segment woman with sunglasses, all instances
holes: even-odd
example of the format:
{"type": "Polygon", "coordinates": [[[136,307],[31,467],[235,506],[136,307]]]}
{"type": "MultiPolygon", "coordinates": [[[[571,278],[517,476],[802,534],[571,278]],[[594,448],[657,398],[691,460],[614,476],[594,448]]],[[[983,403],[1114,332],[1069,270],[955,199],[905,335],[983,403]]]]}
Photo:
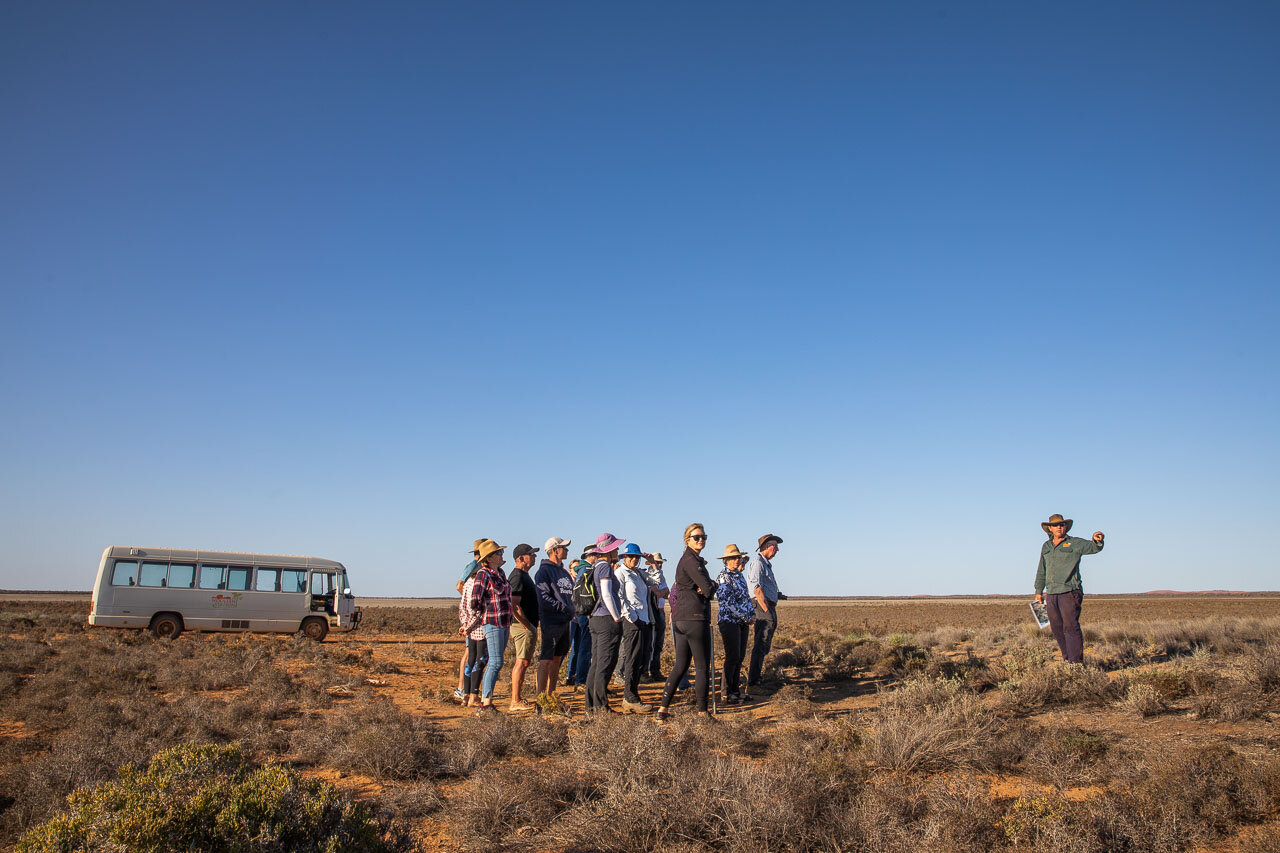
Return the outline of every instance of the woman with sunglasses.
{"type": "Polygon", "coordinates": [[[707,710],[709,679],[711,668],[711,631],[710,624],[711,602],[718,585],[711,580],[706,568],[707,562],[699,554],[706,546],[707,537],[702,524],[694,523],[687,527],[684,534],[686,547],[677,565],[673,586],[676,593],[671,615],[675,640],[675,660],[665,685],[657,714],[658,721],[663,723],[669,716],[668,708],[677,685],[685,675],[692,661],[695,667],[695,692],[697,713],[708,719],[715,719],[707,710]]]}

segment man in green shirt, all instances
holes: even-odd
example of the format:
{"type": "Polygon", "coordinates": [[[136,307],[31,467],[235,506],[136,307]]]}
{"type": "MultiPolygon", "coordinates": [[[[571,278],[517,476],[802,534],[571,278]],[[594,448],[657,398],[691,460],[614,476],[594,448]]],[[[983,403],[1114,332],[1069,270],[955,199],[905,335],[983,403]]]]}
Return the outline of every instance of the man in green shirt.
{"type": "Polygon", "coordinates": [[[1066,536],[1074,521],[1055,514],[1040,525],[1050,539],[1043,545],[1035,580],[1036,601],[1044,601],[1052,631],[1064,660],[1073,663],[1083,663],[1083,638],[1079,623],[1083,595],[1079,569],[1080,558],[1085,555],[1099,553],[1103,548],[1104,533],[1095,531],[1091,540],[1066,536]]]}

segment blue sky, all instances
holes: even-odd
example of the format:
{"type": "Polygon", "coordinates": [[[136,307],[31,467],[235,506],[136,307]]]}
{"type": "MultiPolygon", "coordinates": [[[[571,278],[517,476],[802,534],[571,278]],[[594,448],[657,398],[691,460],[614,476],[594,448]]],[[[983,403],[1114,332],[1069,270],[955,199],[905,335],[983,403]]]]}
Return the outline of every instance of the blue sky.
{"type": "Polygon", "coordinates": [[[551,534],[583,541],[607,530],[675,557],[687,522],[707,524],[712,554],[772,531],[787,539],[776,565],[782,589],[797,594],[1013,593],[1030,590],[1044,519],[1054,511],[1076,518],[1075,533],[1108,532],[1109,550],[1084,564],[1087,591],[1276,587],[1277,396],[1280,242],[1280,9],[1271,3],[653,4],[38,3],[21,0],[0,8],[0,400],[0,588],[88,588],[102,547],[121,544],[315,554],[347,563],[357,595],[446,594],[474,537],[539,544],[551,534]]]}

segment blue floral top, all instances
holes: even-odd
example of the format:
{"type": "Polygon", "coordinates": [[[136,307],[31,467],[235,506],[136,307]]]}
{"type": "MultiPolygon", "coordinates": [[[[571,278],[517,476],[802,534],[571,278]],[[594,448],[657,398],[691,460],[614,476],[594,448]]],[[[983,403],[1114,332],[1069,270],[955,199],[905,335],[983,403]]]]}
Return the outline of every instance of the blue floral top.
{"type": "Polygon", "coordinates": [[[754,621],[754,606],[748,594],[747,584],[742,572],[724,569],[716,579],[719,586],[716,595],[719,603],[718,612],[718,622],[741,623],[750,623],[754,621]]]}

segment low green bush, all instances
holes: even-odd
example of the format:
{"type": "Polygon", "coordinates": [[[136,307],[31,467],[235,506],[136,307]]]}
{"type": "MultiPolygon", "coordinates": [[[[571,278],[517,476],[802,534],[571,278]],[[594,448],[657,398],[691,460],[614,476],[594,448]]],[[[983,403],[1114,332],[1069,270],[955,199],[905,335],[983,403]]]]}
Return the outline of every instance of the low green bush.
{"type": "Polygon", "coordinates": [[[331,851],[394,849],[374,815],[365,806],[345,800],[328,782],[303,780],[295,771],[279,764],[255,766],[239,744],[220,746],[179,746],[158,753],[145,770],[126,764],[118,781],[75,791],[68,798],[69,811],[26,833],[16,846],[19,853],[86,849],[270,851],[316,850],[331,851]]]}

